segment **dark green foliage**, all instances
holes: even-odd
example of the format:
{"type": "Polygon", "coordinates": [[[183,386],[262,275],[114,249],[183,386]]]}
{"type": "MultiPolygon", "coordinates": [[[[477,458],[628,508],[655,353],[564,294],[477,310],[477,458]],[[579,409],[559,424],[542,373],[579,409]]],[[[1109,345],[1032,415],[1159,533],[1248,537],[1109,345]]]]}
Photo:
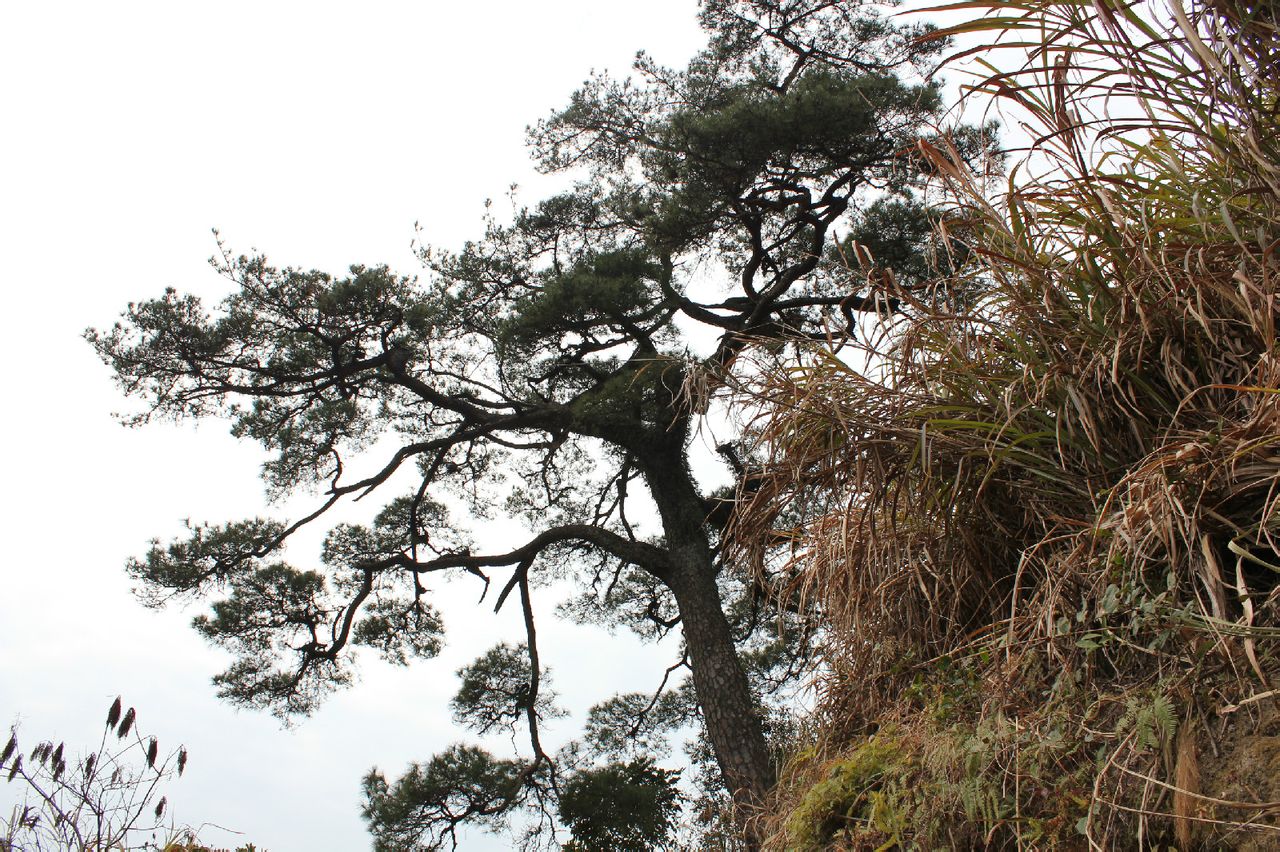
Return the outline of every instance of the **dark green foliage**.
{"type": "Polygon", "coordinates": [[[626,569],[604,587],[584,590],[581,595],[563,603],[560,612],[582,624],[595,624],[612,630],[619,626],[626,627],[643,639],[652,640],[660,638],[678,624],[678,614],[674,598],[661,582],[648,573],[632,569],[626,569]]]}
{"type": "Polygon", "coordinates": [[[939,258],[938,254],[947,251],[936,239],[936,224],[926,207],[918,201],[898,198],[882,198],[872,203],[855,221],[841,247],[843,259],[853,265],[864,259],[877,267],[892,269],[898,282],[906,286],[921,283],[936,275],[939,259],[945,267],[947,258],[939,258]],[[870,254],[859,258],[859,249],[870,254]]]}
{"type": "Polygon", "coordinates": [[[255,560],[271,551],[284,533],[284,524],[262,519],[253,519],[216,526],[207,525],[189,526],[190,534],[186,540],[177,540],[163,548],[155,541],[145,558],[129,560],[128,572],[144,584],[139,588],[148,604],[158,605],[177,595],[198,595],[211,586],[223,586],[238,574],[251,570],[255,560]]]}
{"type": "Polygon", "coordinates": [[[901,128],[913,132],[919,116],[937,108],[937,91],[927,86],[906,86],[893,76],[818,69],[799,77],[788,91],[778,96],[758,83],[745,83],[723,90],[716,99],[670,117],[658,131],[655,146],[640,157],[649,178],[667,188],[654,205],[645,224],[657,238],[678,250],[710,230],[722,216],[731,215],[731,201],[751,191],[758,179],[777,177],[801,186],[801,176],[833,176],[859,162],[872,166],[887,162],[908,139],[897,134],[901,128]]]}
{"type": "Polygon", "coordinates": [[[783,60],[796,58],[783,51],[767,51],[769,37],[777,38],[818,63],[870,70],[893,68],[903,57],[931,53],[921,49],[920,38],[933,31],[933,26],[920,24],[905,26],[885,18],[880,7],[853,2],[806,2],[799,0],[772,3],[755,0],[703,0],[699,18],[710,35],[707,57],[732,68],[747,68],[782,77],[788,69],[783,60]]]}
{"type": "Polygon", "coordinates": [[[611,763],[603,767],[580,771],[565,782],[560,796],[559,811],[561,818],[571,831],[572,839],[562,848],[576,852],[639,852],[670,847],[670,840],[680,810],[682,797],[677,787],[680,772],[657,768],[651,759],[640,758],[626,763],[611,763]]]}
{"type": "Polygon", "coordinates": [[[656,697],[642,693],[619,694],[590,708],[581,741],[592,755],[614,758],[641,755],[665,756],[670,750],[669,738],[682,727],[696,721],[696,705],[688,688],[665,692],[656,697]]]}
{"type": "Polygon", "coordinates": [[[554,694],[545,689],[546,675],[542,675],[543,688],[534,699],[528,648],[503,643],[491,649],[458,673],[461,685],[452,703],[455,720],[484,735],[498,729],[504,729],[513,733],[532,707],[540,719],[564,714],[554,706],[554,694]]]}
{"type": "Polygon", "coordinates": [[[542,288],[519,301],[499,337],[505,357],[514,359],[557,350],[561,335],[600,330],[617,334],[626,332],[627,327],[649,322],[662,306],[661,294],[656,283],[662,271],[642,250],[619,250],[589,257],[563,274],[549,279],[542,288]]]}
{"type": "Polygon", "coordinates": [[[527,767],[518,761],[498,759],[482,749],[465,745],[453,745],[424,764],[414,764],[392,785],[375,768],[364,780],[365,803],[361,811],[374,837],[374,848],[380,852],[403,852],[446,848],[445,843],[456,845],[456,829],[465,822],[495,828],[502,826],[507,815],[520,798],[527,767]]]}
{"type": "Polygon", "coordinates": [[[239,653],[237,661],[225,672],[215,677],[221,695],[237,703],[266,707],[281,706],[282,712],[306,712],[322,694],[347,682],[348,676],[323,655],[305,656],[297,672],[284,671],[268,664],[277,649],[283,651],[298,644],[318,644],[320,627],[331,617],[323,602],[325,579],[317,572],[299,571],[281,563],[273,563],[240,577],[230,596],[212,605],[213,616],[196,616],[193,624],[203,635],[239,653]]]}
{"type": "Polygon", "coordinates": [[[355,625],[352,640],[357,644],[377,649],[386,661],[405,666],[410,657],[427,658],[436,656],[440,651],[443,626],[436,611],[427,605],[393,597],[377,599],[366,606],[364,619],[355,625]]]}

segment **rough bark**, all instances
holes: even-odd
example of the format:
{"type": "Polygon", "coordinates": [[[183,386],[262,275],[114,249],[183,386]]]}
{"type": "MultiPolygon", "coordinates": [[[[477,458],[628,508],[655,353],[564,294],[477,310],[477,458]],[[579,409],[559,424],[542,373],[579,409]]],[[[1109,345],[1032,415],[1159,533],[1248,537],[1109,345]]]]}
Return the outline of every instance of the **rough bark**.
{"type": "Polygon", "coordinates": [[[738,820],[750,849],[759,849],[759,840],[751,829],[750,817],[757,812],[775,780],[758,709],[742,667],[716,583],[714,557],[705,527],[705,508],[682,455],[645,470],[662,519],[671,564],[664,580],[676,599],[688,652],[695,692],[715,758],[736,807],[738,820]]]}
{"type": "Polygon", "coordinates": [[[739,822],[748,828],[746,820],[758,810],[774,781],[773,771],[756,705],[737,655],[727,621],[720,606],[713,575],[690,559],[674,572],[670,585],[678,605],[690,658],[693,682],[709,738],[720,769],[739,814],[739,822]]]}

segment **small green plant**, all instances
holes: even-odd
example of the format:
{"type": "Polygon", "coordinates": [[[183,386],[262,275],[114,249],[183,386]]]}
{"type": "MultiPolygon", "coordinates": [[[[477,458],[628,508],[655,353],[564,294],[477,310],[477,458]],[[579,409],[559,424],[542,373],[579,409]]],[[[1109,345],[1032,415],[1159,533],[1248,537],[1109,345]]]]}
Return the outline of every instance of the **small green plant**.
{"type": "Polygon", "coordinates": [[[803,795],[787,822],[788,848],[808,850],[821,849],[844,827],[857,820],[867,820],[876,801],[875,796],[880,780],[901,755],[901,745],[891,736],[882,734],[870,738],[842,758],[830,764],[823,779],[812,785],[803,795]]]}
{"type": "Polygon", "coordinates": [[[1172,742],[1178,726],[1175,709],[1170,699],[1161,693],[1148,701],[1140,694],[1132,694],[1126,700],[1124,712],[1116,724],[1116,734],[1120,736],[1133,735],[1135,748],[1145,751],[1155,749],[1166,750],[1172,742]]]}

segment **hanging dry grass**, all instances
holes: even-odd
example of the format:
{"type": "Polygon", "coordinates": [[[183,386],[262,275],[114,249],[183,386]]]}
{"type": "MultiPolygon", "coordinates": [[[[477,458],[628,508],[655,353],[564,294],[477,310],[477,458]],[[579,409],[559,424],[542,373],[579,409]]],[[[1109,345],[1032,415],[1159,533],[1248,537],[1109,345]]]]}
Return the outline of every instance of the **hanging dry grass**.
{"type": "Polygon", "coordinates": [[[785,772],[773,828],[778,847],[1028,845],[1102,848],[1209,840],[1239,848],[1280,846],[1280,761],[1262,786],[1242,769],[1218,771],[1240,737],[1280,734],[1271,692],[1280,686],[1280,351],[1280,10],[1262,3],[1162,0],[1136,3],[981,0],[958,5],[987,15],[953,31],[987,33],[1017,58],[1012,67],[984,52],[972,97],[989,97],[1035,141],[995,195],[946,148],[923,145],[947,199],[943,224],[973,249],[961,271],[925,292],[893,292],[904,308],[864,339],[812,351],[807,364],[784,372],[765,370],[748,392],[760,411],[756,434],[770,474],[738,521],[738,556],[782,579],[777,591],[820,605],[830,628],[820,692],[824,737],[785,772]],[[758,531],[783,527],[796,545],[786,554],[767,547],[758,531]]]}

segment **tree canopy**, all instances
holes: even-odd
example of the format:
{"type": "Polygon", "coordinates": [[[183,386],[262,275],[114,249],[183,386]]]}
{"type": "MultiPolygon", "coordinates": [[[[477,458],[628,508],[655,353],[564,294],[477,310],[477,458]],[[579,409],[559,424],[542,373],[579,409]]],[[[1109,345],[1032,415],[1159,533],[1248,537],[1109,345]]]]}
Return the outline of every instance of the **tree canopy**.
{"type": "MultiPolygon", "coordinates": [[[[486,226],[483,236],[455,251],[424,247],[425,277],[405,277],[382,266],[355,266],[343,275],[286,268],[224,250],[213,262],[237,289],[213,309],[176,290],[130,306],[118,324],[86,335],[127,392],[146,401],[137,424],[154,417],[218,417],[272,453],[262,475],[273,496],[311,487],[324,496],[314,511],[290,522],[260,517],[192,528],[187,536],[129,562],[146,602],[158,605],[177,598],[211,601],[195,628],[235,657],[214,682],[227,700],[288,715],[304,714],[349,679],[353,645],[368,646],[396,664],[437,654],[444,632],[427,583],[475,579],[499,608],[510,599],[524,611],[525,637],[490,650],[462,673],[456,720],[476,731],[520,730],[528,744],[513,758],[458,743],[391,782],[375,771],[365,781],[365,814],[380,848],[441,848],[468,822],[494,827],[525,811],[537,825],[567,824],[581,849],[609,836],[618,848],[651,848],[673,821],[675,777],[642,753],[684,723],[699,725],[749,848],[756,845],[747,820],[775,779],[764,723],[768,697],[803,670],[806,612],[774,610],[758,577],[722,560],[718,544],[733,505],[732,492],[712,494],[691,473],[687,445],[713,389],[752,343],[853,332],[855,312],[895,309],[854,260],[881,252],[907,276],[921,275],[930,237],[920,189],[927,174],[915,150],[941,116],[940,92],[917,73],[940,47],[923,29],[889,22],[874,9],[848,0],[705,0],[700,11],[709,44],[682,69],[663,68],[641,53],[629,77],[594,76],[528,135],[540,168],[565,175],[565,190],[486,226]],[[546,578],[569,577],[581,590],[561,611],[580,620],[630,628],[647,640],[680,629],[684,655],[670,668],[672,690],[604,698],[587,723],[604,734],[549,754],[539,738],[539,721],[553,713],[531,600],[546,578]],[[370,525],[334,525],[313,570],[287,564],[280,553],[290,536],[340,503],[378,492],[386,504],[370,525]],[[526,521],[530,537],[503,553],[477,549],[466,516],[483,517],[496,506],[526,521]],[[625,840],[585,821],[583,801],[613,794],[649,805],[625,840]],[[637,499],[655,506],[660,533],[636,532],[637,499]],[[396,447],[364,477],[348,471],[391,440],[396,447]],[[692,329],[708,329],[715,342],[701,347],[692,329]]],[[[728,443],[721,452],[741,488],[751,466],[728,443]]],[[[986,142],[983,130],[956,135],[959,148],[976,155],[986,142]]]]}

